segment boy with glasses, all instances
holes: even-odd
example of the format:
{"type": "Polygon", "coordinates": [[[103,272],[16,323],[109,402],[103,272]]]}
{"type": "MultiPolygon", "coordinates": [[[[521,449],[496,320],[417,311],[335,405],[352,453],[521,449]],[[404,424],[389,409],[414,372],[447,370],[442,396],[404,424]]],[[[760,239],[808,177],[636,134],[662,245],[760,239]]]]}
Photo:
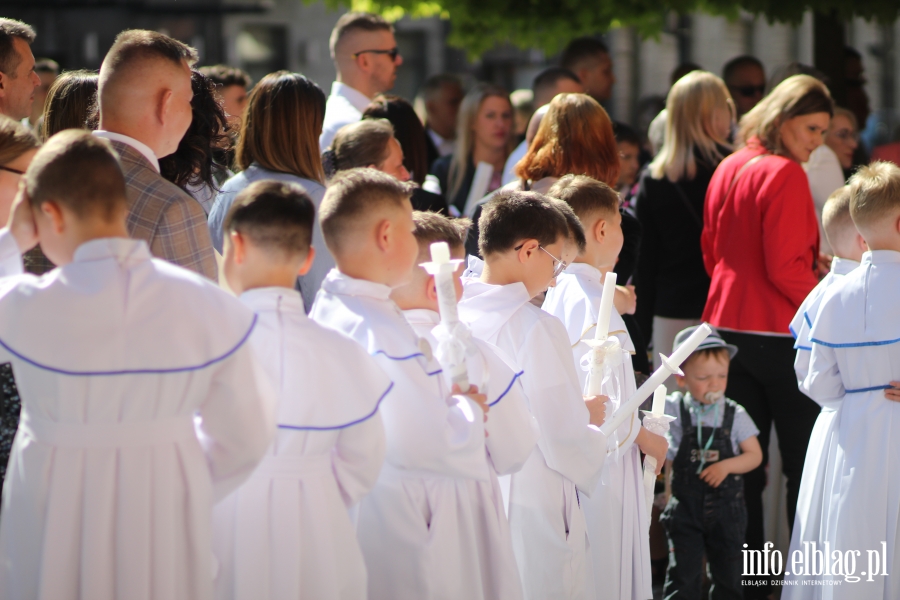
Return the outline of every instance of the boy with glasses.
{"type": "Polygon", "coordinates": [[[576,218],[572,225],[553,200],[535,192],[501,191],[486,204],[480,219],[479,249],[485,259],[481,279],[464,279],[464,295],[458,311],[476,337],[495,345],[508,356],[515,371],[523,371],[521,381],[529,407],[541,431],[537,446],[521,470],[509,479],[508,517],[525,599],[564,598],[585,598],[592,585],[589,568],[590,552],[579,494],[589,494],[598,484],[606,455],[607,439],[598,429],[605,419],[605,396],[584,398],[570,355],[571,349],[565,328],[560,320],[532,305],[530,300],[546,290],[576,253],[576,245],[569,238],[584,239],[576,218]]]}

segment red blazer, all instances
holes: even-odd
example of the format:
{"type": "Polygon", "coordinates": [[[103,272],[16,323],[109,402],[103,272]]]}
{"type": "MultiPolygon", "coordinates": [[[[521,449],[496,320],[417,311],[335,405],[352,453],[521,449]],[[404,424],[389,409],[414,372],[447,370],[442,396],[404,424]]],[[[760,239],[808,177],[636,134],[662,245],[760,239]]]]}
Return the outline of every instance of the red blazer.
{"type": "Polygon", "coordinates": [[[819,237],[816,213],[807,177],[800,164],[784,157],[769,154],[747,167],[741,174],[728,198],[726,194],[739,170],[753,158],[766,153],[755,138],[744,148],[724,159],[715,171],[707,191],[704,209],[704,226],[701,243],[705,267],[712,280],[702,320],[722,329],[754,333],[789,334],[788,325],[802,302],[818,282],[815,267],[819,250],[819,237]]]}

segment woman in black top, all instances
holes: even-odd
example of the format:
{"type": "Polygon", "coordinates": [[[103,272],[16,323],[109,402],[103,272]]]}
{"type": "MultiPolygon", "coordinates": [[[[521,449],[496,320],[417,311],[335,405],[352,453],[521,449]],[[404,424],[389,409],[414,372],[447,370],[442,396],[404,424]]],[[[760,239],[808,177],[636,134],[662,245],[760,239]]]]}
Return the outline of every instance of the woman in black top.
{"type": "Polygon", "coordinates": [[[637,318],[642,332],[653,343],[654,365],[659,366],[658,353],[671,354],[675,334],[683,328],[700,323],[710,283],[702,258],[700,239],[703,228],[703,209],[706,190],[716,166],[731,150],[727,141],[732,128],[734,111],[732,99],[723,81],[709,72],[695,71],[680,79],[671,89],[667,103],[667,119],[664,146],[641,178],[635,202],[637,217],[643,229],[635,277],[637,300],[637,318]]]}

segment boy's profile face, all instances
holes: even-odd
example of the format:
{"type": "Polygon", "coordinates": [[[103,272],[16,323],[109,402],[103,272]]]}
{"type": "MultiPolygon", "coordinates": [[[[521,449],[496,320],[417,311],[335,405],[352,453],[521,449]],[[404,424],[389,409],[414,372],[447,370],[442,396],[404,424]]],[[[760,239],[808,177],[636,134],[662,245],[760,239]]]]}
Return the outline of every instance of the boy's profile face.
{"type": "Polygon", "coordinates": [[[417,267],[417,262],[419,251],[418,243],[414,235],[415,226],[412,216],[412,207],[409,200],[405,199],[402,207],[392,210],[390,219],[391,225],[391,243],[386,252],[387,265],[392,276],[391,287],[395,288],[411,282],[413,274],[413,269],[417,267]]]}
{"type": "Polygon", "coordinates": [[[730,361],[727,356],[705,355],[696,355],[691,357],[681,366],[685,376],[676,376],[679,385],[687,389],[695,401],[705,404],[711,404],[724,394],[727,384],[730,361]]]}
{"type": "MultiPolygon", "coordinates": [[[[552,244],[536,247],[526,260],[523,282],[532,297],[546,291],[555,281],[554,273],[558,264],[557,260],[565,260],[564,256],[566,241],[565,237],[560,237],[552,244]]],[[[528,240],[534,243],[535,240],[528,240]]]]}

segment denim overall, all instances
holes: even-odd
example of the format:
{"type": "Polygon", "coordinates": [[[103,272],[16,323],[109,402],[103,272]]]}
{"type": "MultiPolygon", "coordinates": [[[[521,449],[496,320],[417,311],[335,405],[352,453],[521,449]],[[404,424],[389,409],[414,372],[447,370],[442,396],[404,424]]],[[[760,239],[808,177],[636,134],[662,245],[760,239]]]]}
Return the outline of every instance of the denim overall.
{"type": "MultiPolygon", "coordinates": [[[[697,426],[692,426],[687,397],[680,401],[680,421],[683,433],[680,446],[673,462],[672,497],[660,518],[668,536],[670,553],[664,592],[665,599],[701,599],[702,561],[705,550],[709,575],[711,581],[710,598],[714,600],[744,598],[741,584],[742,552],[747,522],[747,515],[743,491],[743,478],[739,475],[729,474],[716,489],[701,480],[697,471],[701,463],[701,449],[698,443],[697,426]]],[[[700,427],[704,447],[711,434],[713,438],[709,451],[718,451],[718,461],[735,456],[730,436],[737,404],[726,398],[722,427],[700,427]]],[[[707,459],[705,467],[712,463],[707,459]]]]}

